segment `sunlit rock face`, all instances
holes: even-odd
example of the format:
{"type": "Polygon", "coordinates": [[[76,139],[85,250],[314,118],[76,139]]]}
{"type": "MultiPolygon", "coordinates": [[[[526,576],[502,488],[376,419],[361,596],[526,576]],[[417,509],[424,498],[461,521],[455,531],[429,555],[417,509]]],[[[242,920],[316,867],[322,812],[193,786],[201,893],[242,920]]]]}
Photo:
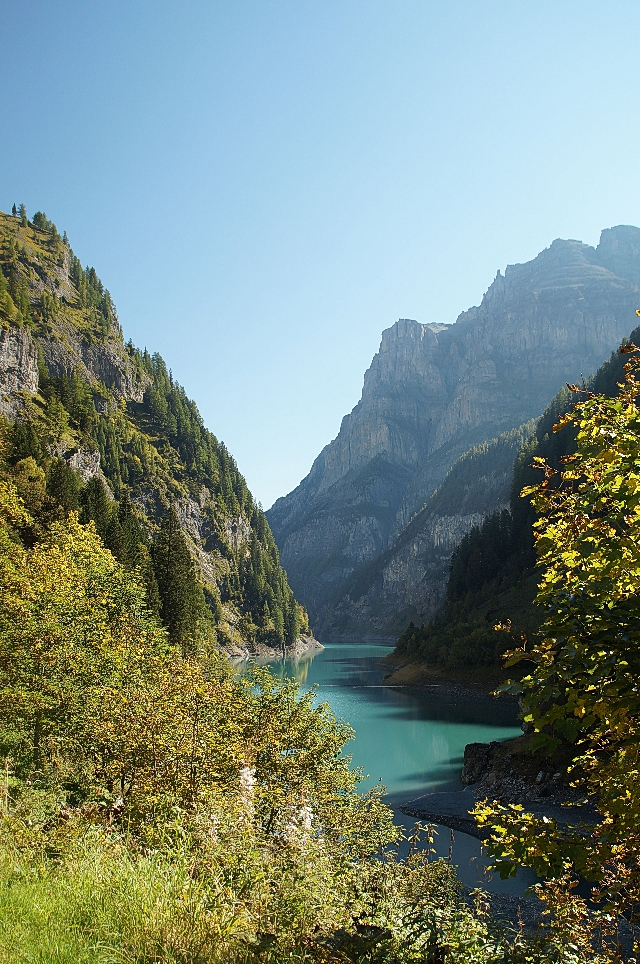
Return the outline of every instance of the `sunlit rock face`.
{"type": "MultiPolygon", "coordinates": [[[[479,306],[462,313],[453,325],[431,325],[403,318],[383,333],[380,348],[365,376],[361,400],[343,420],[338,437],[321,451],[309,474],[291,494],[277,501],[267,515],[295,594],[308,608],[317,634],[337,637],[343,634],[396,632],[403,609],[400,573],[412,567],[410,583],[422,587],[411,609],[426,619],[440,602],[451,552],[477,513],[467,513],[464,521],[455,505],[443,507],[444,524],[429,522],[426,530],[414,532],[415,548],[405,536],[399,556],[397,544],[410,521],[439,486],[457,459],[472,446],[488,441],[540,414],[563,383],[591,375],[633,328],[640,299],[640,229],[626,225],[604,230],[597,249],[574,240],[557,240],[529,263],[508,266],[503,276],[499,271],[479,306]],[[372,595],[373,585],[366,589],[367,567],[378,573],[386,555],[396,559],[386,584],[399,586],[396,610],[390,588],[383,614],[375,616],[373,603],[354,606],[353,585],[357,582],[361,600],[372,595]],[[439,554],[437,580],[418,568],[432,530],[446,551],[439,554]],[[446,525],[450,534],[444,539],[441,526],[446,525]]],[[[490,500],[483,500],[484,515],[508,499],[508,472],[490,500]]]]}
{"type": "Polygon", "coordinates": [[[11,327],[0,331],[0,414],[12,418],[21,407],[23,394],[34,394],[38,387],[38,356],[37,347],[26,328],[11,327]]]}

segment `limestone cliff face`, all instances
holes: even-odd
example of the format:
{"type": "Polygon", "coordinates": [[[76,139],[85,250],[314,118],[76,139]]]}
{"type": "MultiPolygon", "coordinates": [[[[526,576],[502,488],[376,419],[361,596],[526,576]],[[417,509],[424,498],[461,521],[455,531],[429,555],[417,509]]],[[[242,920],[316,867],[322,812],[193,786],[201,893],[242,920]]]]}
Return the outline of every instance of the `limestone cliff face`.
{"type": "Polygon", "coordinates": [[[319,608],[316,618],[325,635],[358,638],[364,624],[367,634],[379,634],[395,639],[411,620],[419,624],[428,621],[439,607],[444,598],[451,555],[464,536],[490,513],[508,506],[514,460],[523,443],[530,437],[535,425],[534,419],[516,430],[504,434],[488,443],[475,447],[458,459],[440,486],[389,547],[367,565],[359,567],[346,581],[341,595],[319,608]]]}
{"type": "MultiPolygon", "coordinates": [[[[338,636],[354,623],[344,608],[354,580],[365,577],[365,568],[401,540],[404,529],[436,490],[456,460],[466,451],[539,415],[563,383],[591,374],[632,329],[640,295],[640,229],[628,225],[604,230],[597,249],[573,240],[558,240],[529,263],[508,266],[504,275],[499,272],[479,306],[467,310],[451,325],[425,325],[404,318],[383,333],[380,349],[365,376],[362,399],[343,420],[339,435],[320,453],[306,479],[289,495],[277,501],[267,515],[295,593],[308,608],[317,632],[338,636]]],[[[451,551],[469,526],[454,512],[448,526],[450,547],[442,558],[445,573],[451,551]]],[[[380,631],[380,620],[373,615],[374,604],[359,607],[360,632],[380,631]]],[[[402,593],[389,590],[387,611],[404,608],[402,593]]],[[[422,595],[432,594],[432,581],[422,566],[422,595]]],[[[407,551],[406,572],[417,564],[419,549],[407,551]]],[[[499,494],[486,512],[494,510],[503,496],[499,494]]],[[[416,547],[426,535],[415,535],[416,547]]]]}
{"type": "Polygon", "coordinates": [[[58,376],[65,375],[70,376],[76,371],[91,384],[102,383],[116,400],[141,402],[149,379],[142,373],[136,371],[117,336],[101,344],[87,345],[77,333],[70,331],[64,341],[42,335],[34,337],[26,328],[12,326],[6,329],[0,329],[0,413],[13,418],[24,404],[25,394],[35,394],[38,390],[38,348],[51,375],[58,376]]]}
{"type": "Polygon", "coordinates": [[[22,403],[22,393],[33,394],[38,390],[38,356],[37,347],[26,328],[12,327],[0,331],[0,413],[10,418],[14,417],[22,403]]]}
{"type": "Polygon", "coordinates": [[[71,376],[75,370],[90,382],[102,382],[116,399],[141,402],[149,380],[135,370],[117,337],[103,344],[87,345],[76,335],[72,335],[63,342],[44,338],[39,339],[45,362],[51,374],[59,377],[64,374],[71,376]]]}

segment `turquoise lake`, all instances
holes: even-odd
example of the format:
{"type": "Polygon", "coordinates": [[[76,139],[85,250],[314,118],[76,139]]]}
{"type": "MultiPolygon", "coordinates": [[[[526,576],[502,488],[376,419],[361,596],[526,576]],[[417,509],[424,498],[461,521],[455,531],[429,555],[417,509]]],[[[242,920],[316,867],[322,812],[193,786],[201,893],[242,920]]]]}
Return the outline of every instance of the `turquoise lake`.
{"type": "MultiPolygon", "coordinates": [[[[308,658],[272,661],[269,666],[274,674],[297,679],[304,689],[315,687],[319,701],[327,701],[336,716],[348,722],[355,730],[355,738],[346,747],[356,765],[362,767],[368,779],[361,785],[364,789],[381,780],[387,790],[387,802],[394,809],[397,821],[409,829],[416,821],[399,813],[397,807],[429,791],[461,789],[460,776],[465,744],[473,742],[488,742],[516,736],[521,732],[513,706],[486,700],[457,704],[444,697],[435,698],[412,688],[384,686],[381,681],[388,670],[379,661],[392,650],[388,645],[332,643],[308,658]]],[[[469,886],[480,885],[488,889],[520,893],[533,878],[519,873],[517,880],[504,882],[487,877],[481,844],[474,838],[456,831],[452,844],[449,828],[440,827],[435,847],[440,855],[447,856],[451,847],[460,878],[469,886]]]]}

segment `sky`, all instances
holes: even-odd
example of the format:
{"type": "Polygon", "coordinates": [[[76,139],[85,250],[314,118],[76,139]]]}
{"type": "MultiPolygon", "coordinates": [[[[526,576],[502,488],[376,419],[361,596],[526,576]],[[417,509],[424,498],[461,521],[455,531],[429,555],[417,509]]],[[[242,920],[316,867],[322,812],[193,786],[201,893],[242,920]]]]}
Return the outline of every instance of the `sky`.
{"type": "Polygon", "coordinates": [[[84,264],[94,265],[116,304],[126,339],[160,353],[199,408],[206,424],[233,454],[256,499],[266,508],[297,485],[360,397],[364,373],[379,345],[381,332],[400,317],[452,324],[460,312],[479,302],[500,267],[530,259],[559,236],[597,243],[600,229],[622,223],[640,225],[639,3],[614,0],[474,0],[225,0],[5,0],[0,6],[0,86],[1,91],[0,210],[24,202],[30,215],[41,209],[64,231],[84,264]]]}

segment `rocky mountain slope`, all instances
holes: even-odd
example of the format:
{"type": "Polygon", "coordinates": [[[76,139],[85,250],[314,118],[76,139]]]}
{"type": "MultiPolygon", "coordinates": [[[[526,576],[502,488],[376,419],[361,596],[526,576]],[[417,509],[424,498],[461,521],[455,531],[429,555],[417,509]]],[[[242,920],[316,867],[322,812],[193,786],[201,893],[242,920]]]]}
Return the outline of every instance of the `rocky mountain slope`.
{"type": "MultiPolygon", "coordinates": [[[[453,499],[441,510],[446,522],[436,525],[424,507],[462,454],[522,425],[540,413],[564,383],[592,373],[629,332],[640,292],[640,229],[626,225],[604,230],[597,249],[574,240],[557,240],[529,263],[508,266],[504,275],[499,272],[479,306],[465,311],[453,325],[425,325],[403,318],[383,334],[380,349],[366,374],[361,401],[343,421],[338,437],[321,451],[309,474],[291,494],[277,501],[267,515],[295,592],[307,606],[316,632],[322,636],[397,632],[409,611],[427,620],[441,600],[449,554],[475,520],[453,499]],[[393,580],[395,570],[411,574],[411,584],[422,588],[407,596],[405,578],[393,580]],[[380,578],[386,586],[380,603],[380,578]]],[[[505,486],[495,485],[493,501],[485,499],[480,514],[491,512],[508,498],[505,486]]]]}
{"type": "MultiPolygon", "coordinates": [[[[540,483],[540,472],[531,465],[537,458],[561,471],[565,458],[575,451],[575,431],[571,424],[554,433],[553,426],[582,398],[564,387],[555,397],[535,425],[533,433],[517,455],[512,470],[511,493],[508,508],[486,516],[481,525],[474,525],[454,550],[448,577],[444,604],[427,625],[416,626],[412,621],[397,641],[393,662],[402,665],[402,678],[422,672],[424,668],[437,666],[449,673],[473,666],[502,666],[502,654],[524,633],[529,637],[538,631],[544,613],[535,602],[541,574],[537,568],[533,526],[536,520],[536,513],[530,499],[521,498],[522,489],[540,483]],[[511,634],[495,633],[494,626],[509,622],[511,634]]],[[[618,352],[613,353],[588,383],[589,392],[615,397],[625,376],[624,367],[629,355],[618,352]]],[[[640,344],[640,326],[630,332],[629,339],[635,345],[640,344]]]]}
{"type": "Polygon", "coordinates": [[[40,212],[31,220],[0,213],[0,403],[3,464],[32,508],[37,527],[71,509],[79,509],[82,520],[93,520],[106,545],[125,563],[138,566],[149,579],[149,599],[168,626],[181,627],[198,618],[206,622],[211,639],[234,653],[300,647],[300,636],[309,632],[306,614],[293,597],[268,524],[227,449],[205,427],[195,405],[173,379],[162,359],[125,343],[113,303],[93,268],[84,268],[55,226],[40,212]],[[193,567],[197,586],[189,574],[193,567]]]}
{"type": "Polygon", "coordinates": [[[371,561],[358,568],[346,581],[343,594],[327,611],[323,621],[323,634],[357,638],[364,624],[372,634],[386,633],[405,626],[411,621],[423,622],[425,612],[435,611],[445,594],[452,553],[466,533],[481,522],[491,512],[505,508],[508,504],[515,458],[536,424],[532,421],[489,442],[475,446],[458,459],[439,487],[387,548],[371,561]]]}

